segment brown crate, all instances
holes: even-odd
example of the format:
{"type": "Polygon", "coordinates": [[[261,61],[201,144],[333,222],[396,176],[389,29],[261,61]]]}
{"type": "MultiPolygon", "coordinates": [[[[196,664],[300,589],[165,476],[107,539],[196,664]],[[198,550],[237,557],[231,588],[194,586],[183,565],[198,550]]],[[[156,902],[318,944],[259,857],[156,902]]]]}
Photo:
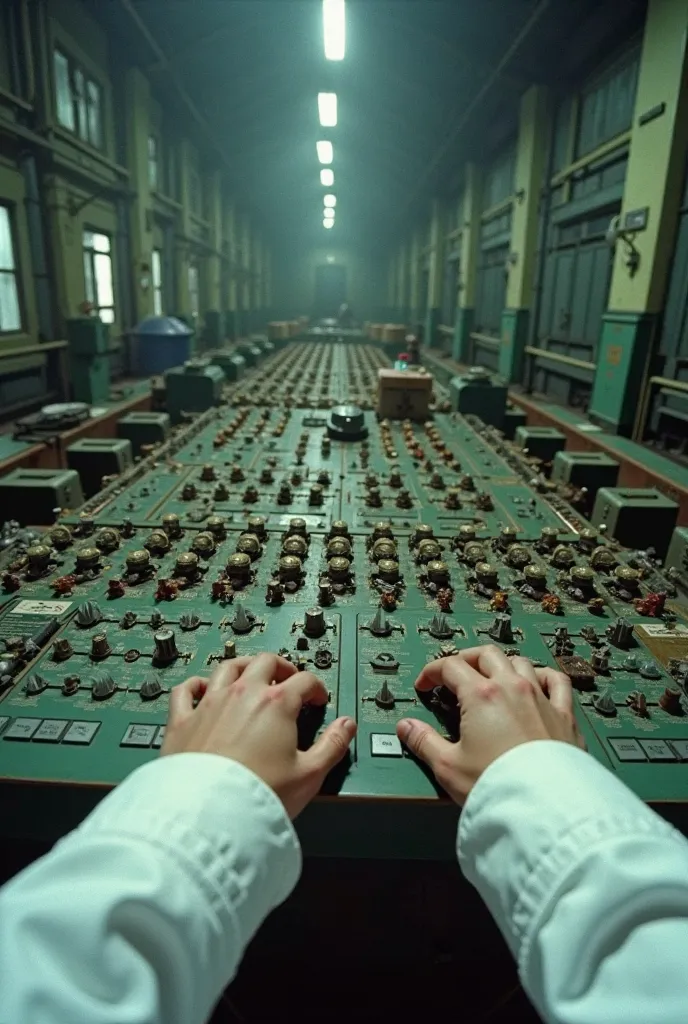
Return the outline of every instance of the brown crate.
{"type": "Polygon", "coordinates": [[[384,368],[378,371],[378,413],[381,417],[389,419],[411,419],[421,421],[427,419],[430,400],[432,395],[433,379],[429,374],[413,371],[401,371],[384,368]]]}

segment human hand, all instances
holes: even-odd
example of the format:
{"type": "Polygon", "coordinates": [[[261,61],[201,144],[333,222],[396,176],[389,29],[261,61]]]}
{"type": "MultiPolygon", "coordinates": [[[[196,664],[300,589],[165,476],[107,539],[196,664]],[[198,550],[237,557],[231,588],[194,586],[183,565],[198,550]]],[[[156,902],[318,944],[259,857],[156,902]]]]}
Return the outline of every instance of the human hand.
{"type": "Polygon", "coordinates": [[[279,796],[291,818],[295,818],[318,792],[326,775],[344,756],[356,732],[356,724],[351,718],[340,718],[331,723],[307,752],[297,750],[297,717],[304,703],[325,706],[328,695],[323,683],[311,672],[300,672],[287,660],[272,654],[264,653],[254,657],[242,657],[222,662],[209,679],[194,676],[172,689],[167,727],[161,753],[204,752],[218,754],[242,763],[266,782],[279,796]]]}
{"type": "Polygon", "coordinates": [[[463,803],[482,772],[503,753],[520,744],[540,739],[556,740],[584,747],[574,719],[571,682],[567,676],[550,668],[535,668],[529,659],[517,656],[509,658],[495,645],[487,645],[461,651],[458,655],[439,659],[426,666],[416,681],[416,690],[423,692],[443,684],[457,696],[461,715],[461,735],[458,743],[450,743],[428,724],[416,719],[403,719],[397,723],[397,735],[413,753],[427,763],[442,786],[457,803],[463,803]]]}

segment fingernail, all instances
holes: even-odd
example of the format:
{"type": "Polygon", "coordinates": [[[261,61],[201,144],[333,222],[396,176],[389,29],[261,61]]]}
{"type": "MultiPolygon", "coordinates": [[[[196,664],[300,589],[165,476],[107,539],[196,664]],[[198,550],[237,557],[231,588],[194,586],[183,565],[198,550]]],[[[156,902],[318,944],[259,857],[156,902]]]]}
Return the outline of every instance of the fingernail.
{"type": "Polygon", "coordinates": [[[410,721],[406,719],[401,719],[397,724],[397,734],[401,740],[406,740],[411,730],[412,726],[410,721]]]}
{"type": "Polygon", "coordinates": [[[350,717],[346,717],[341,720],[341,725],[343,729],[347,731],[351,731],[356,728],[356,724],[354,720],[350,717]]]}

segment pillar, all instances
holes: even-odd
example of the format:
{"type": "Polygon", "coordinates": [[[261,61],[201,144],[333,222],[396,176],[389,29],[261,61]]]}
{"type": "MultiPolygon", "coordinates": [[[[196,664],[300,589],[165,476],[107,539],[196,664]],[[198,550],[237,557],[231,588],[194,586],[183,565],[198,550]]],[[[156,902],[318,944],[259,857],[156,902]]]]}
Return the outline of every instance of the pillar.
{"type": "Polygon", "coordinates": [[[425,313],[425,325],[424,342],[427,347],[434,347],[437,341],[437,328],[440,322],[443,278],[443,252],[444,234],[442,228],[442,209],[439,200],[433,200],[431,208],[430,243],[427,309],[425,313]]]}
{"type": "Polygon", "coordinates": [[[628,263],[629,248],[621,241],[616,243],[608,310],[604,316],[589,412],[595,421],[615,432],[632,434],[647,377],[674,248],[675,236],[688,143],[688,95],[686,49],[688,26],[688,3],[650,0],[643,40],[622,213],[647,208],[647,226],[632,239],[640,257],[635,273],[628,263]],[[647,113],[654,112],[655,116],[645,120],[647,113]]]}
{"type": "Polygon", "coordinates": [[[245,335],[250,334],[252,327],[252,318],[251,273],[251,229],[248,216],[244,215],[242,219],[241,244],[241,276],[240,280],[241,298],[240,307],[242,312],[241,321],[241,333],[245,335]]]}
{"type": "Polygon", "coordinates": [[[461,363],[467,363],[470,358],[470,335],[473,329],[475,309],[477,276],[481,224],[482,184],[479,166],[470,162],[465,168],[462,213],[463,217],[461,239],[457,306],[452,349],[452,358],[461,363]]]}
{"type": "Polygon", "coordinates": [[[533,86],[524,93],[520,101],[519,126],[514,191],[516,196],[512,210],[511,257],[506,295],[506,307],[502,315],[498,369],[501,376],[508,382],[521,380],[528,333],[536,264],[540,194],[545,182],[550,124],[550,107],[548,93],[542,86],[533,86]]]}
{"type": "Polygon", "coordinates": [[[178,156],[179,188],[179,198],[181,209],[179,215],[179,232],[175,241],[175,257],[176,293],[178,308],[178,313],[190,322],[191,308],[188,274],[190,261],[191,217],[190,184],[190,168],[191,162],[190,143],[186,138],[179,141],[178,156]]]}
{"type": "Polygon", "coordinates": [[[256,330],[263,330],[264,326],[264,315],[263,308],[264,304],[263,295],[263,244],[262,237],[257,236],[255,241],[254,250],[253,268],[254,278],[254,286],[253,290],[254,298],[254,326],[256,330]]]}
{"type": "Polygon", "coordinates": [[[213,348],[221,346],[224,340],[224,322],[221,297],[222,285],[222,240],[223,230],[221,176],[218,169],[208,175],[206,183],[207,206],[210,225],[209,242],[211,250],[206,261],[206,271],[207,279],[204,341],[206,346],[213,348]]]}
{"type": "Polygon", "coordinates": [[[147,79],[137,67],[126,71],[125,85],[126,120],[127,130],[126,150],[132,200],[129,206],[131,253],[134,286],[133,290],[134,316],[136,323],[154,312],[152,278],[152,256],[153,244],[151,206],[148,166],[148,139],[150,131],[149,111],[150,107],[150,87],[147,79]]]}
{"type": "Polygon", "coordinates": [[[395,320],[400,323],[406,323],[408,314],[407,309],[406,278],[407,280],[407,259],[408,247],[402,244],[398,252],[397,266],[397,283],[395,308],[395,320]]]}
{"type": "Polygon", "coordinates": [[[414,328],[421,320],[422,313],[420,309],[420,253],[421,249],[420,238],[420,232],[417,230],[413,233],[410,245],[409,276],[409,321],[414,328]]]}
{"type": "Polygon", "coordinates": [[[238,337],[237,322],[238,298],[238,242],[236,212],[236,204],[230,199],[226,197],[224,207],[225,237],[227,241],[227,257],[228,261],[227,280],[227,289],[225,313],[225,338],[234,341],[238,337]]]}

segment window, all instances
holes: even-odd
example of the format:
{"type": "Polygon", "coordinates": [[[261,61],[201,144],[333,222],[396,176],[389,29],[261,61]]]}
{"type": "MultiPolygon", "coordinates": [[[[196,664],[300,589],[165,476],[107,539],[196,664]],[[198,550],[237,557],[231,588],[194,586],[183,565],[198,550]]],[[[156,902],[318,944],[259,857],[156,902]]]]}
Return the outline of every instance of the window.
{"type": "Polygon", "coordinates": [[[86,298],[94,307],[95,311],[105,323],[113,323],[115,319],[113,277],[111,251],[111,240],[106,234],[85,230],[83,236],[84,273],[85,277],[86,298]]]}
{"type": "Polygon", "coordinates": [[[102,148],[103,143],[102,130],[102,94],[100,86],[71,59],[59,50],[54,51],[54,61],[56,108],[58,124],[74,133],[82,140],[97,148],[102,148]]]}
{"type": "Polygon", "coordinates": [[[200,313],[199,280],[199,270],[196,264],[190,263],[188,270],[188,284],[190,311],[194,317],[198,317],[200,313]]]}
{"type": "Polygon", "coordinates": [[[148,140],[148,175],[149,187],[153,190],[157,190],[159,185],[158,162],[158,151],[157,138],[153,135],[149,135],[148,140]]]}
{"type": "Polygon", "coordinates": [[[13,239],[12,226],[9,209],[5,206],[0,206],[0,332],[6,333],[19,331],[22,327],[13,239]]]}
{"type": "Polygon", "coordinates": [[[154,314],[160,316],[163,312],[162,277],[162,255],[160,249],[154,249],[152,255],[152,280],[153,292],[154,314]]]}

